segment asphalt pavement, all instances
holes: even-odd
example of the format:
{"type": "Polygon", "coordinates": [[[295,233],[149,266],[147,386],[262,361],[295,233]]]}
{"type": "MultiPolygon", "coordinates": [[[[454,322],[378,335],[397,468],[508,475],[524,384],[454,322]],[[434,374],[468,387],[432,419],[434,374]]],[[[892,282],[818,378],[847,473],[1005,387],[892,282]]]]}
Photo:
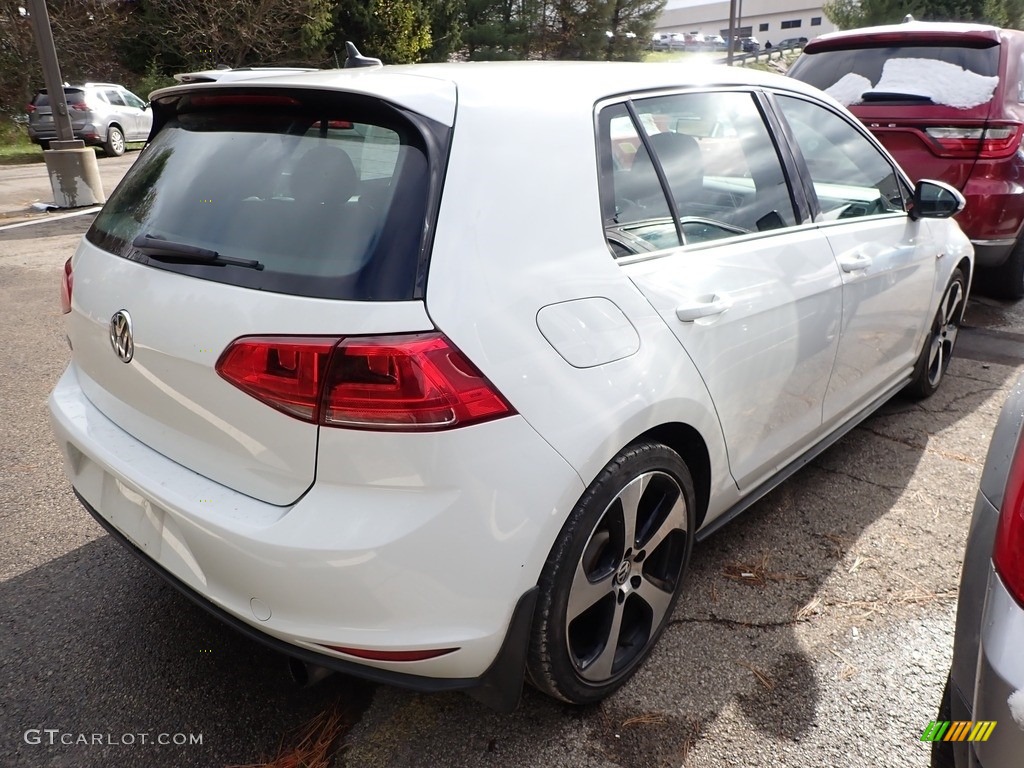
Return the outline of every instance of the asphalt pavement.
{"type": "MultiPolygon", "coordinates": [[[[60,268],[93,218],[89,214],[68,218],[26,210],[31,197],[47,197],[43,166],[0,168],[0,426],[0,766],[199,768],[259,763],[298,743],[302,727],[330,712],[341,728],[334,766],[461,768],[481,766],[619,768],[758,766],[924,768],[929,747],[918,739],[935,713],[949,663],[960,558],[988,440],[1005,395],[1024,366],[1024,307],[973,297],[948,377],[938,395],[920,404],[898,398],[697,550],[685,591],[656,652],[634,680],[601,705],[581,709],[563,706],[528,690],[513,715],[490,713],[463,695],[422,695],[336,676],[311,689],[297,689],[288,681],[283,658],[216,622],[165,585],[105,534],[79,506],[65,480],[46,417],[46,397],[69,359],[58,302],[60,268]]],[[[129,167],[132,156],[99,160],[105,183],[129,167]]]]}
{"type": "MultiPolygon", "coordinates": [[[[75,213],[74,209],[67,210],[55,209],[47,211],[45,207],[54,205],[54,197],[45,165],[41,162],[20,165],[0,166],[0,232],[5,226],[26,221],[43,221],[68,213],[75,213]]],[[[108,197],[139,155],[139,151],[132,150],[117,158],[98,157],[97,161],[104,193],[108,197]]]]}

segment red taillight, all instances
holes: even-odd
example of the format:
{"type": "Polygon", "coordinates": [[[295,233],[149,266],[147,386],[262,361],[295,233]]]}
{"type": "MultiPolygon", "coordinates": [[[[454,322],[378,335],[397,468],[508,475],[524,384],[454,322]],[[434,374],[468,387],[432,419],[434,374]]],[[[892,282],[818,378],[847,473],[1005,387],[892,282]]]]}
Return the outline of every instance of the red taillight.
{"type": "Polygon", "coordinates": [[[326,426],[406,431],[442,429],[488,420],[513,413],[513,409],[460,351],[439,332],[407,335],[343,338],[252,337],[235,340],[223,353],[215,368],[223,378],[265,403],[302,420],[326,426]]]}
{"type": "Polygon", "coordinates": [[[409,662],[426,660],[435,658],[452,653],[459,648],[454,648],[390,651],[324,645],[325,648],[338,652],[364,659],[394,662],[409,662]]]}
{"type": "Polygon", "coordinates": [[[26,112],[30,114],[34,113],[37,109],[37,107],[33,104],[30,104],[26,105],[26,112]]]}
{"type": "Polygon", "coordinates": [[[1018,150],[1021,140],[1021,124],[1007,124],[984,128],[979,126],[958,126],[928,127],[925,132],[931,138],[938,150],[936,154],[946,157],[978,157],[982,159],[997,159],[1011,156],[1018,150]]]}
{"type": "Polygon", "coordinates": [[[1024,607],[1024,446],[1018,437],[1018,445],[1013,458],[1005,490],[996,532],[993,554],[993,564],[1007,588],[1019,603],[1024,607]]]}
{"type": "Polygon", "coordinates": [[[434,429],[466,424],[508,414],[512,409],[466,358],[441,334],[432,333],[412,336],[377,337],[370,339],[348,339],[339,344],[325,391],[323,421],[324,425],[393,429],[434,429]]]}
{"type": "Polygon", "coordinates": [[[332,351],[338,342],[338,338],[298,337],[252,337],[236,340],[226,349],[216,364],[216,371],[225,379],[262,402],[299,419],[315,423],[318,419],[318,407],[323,379],[332,351]]]}
{"type": "Polygon", "coordinates": [[[71,302],[73,287],[72,258],[69,258],[65,263],[63,270],[63,274],[61,284],[61,310],[63,314],[71,313],[71,302]]]}
{"type": "Polygon", "coordinates": [[[90,106],[84,102],[80,102],[78,103],[74,103],[68,104],[68,107],[73,110],[80,111],[89,111],[90,106]]]}

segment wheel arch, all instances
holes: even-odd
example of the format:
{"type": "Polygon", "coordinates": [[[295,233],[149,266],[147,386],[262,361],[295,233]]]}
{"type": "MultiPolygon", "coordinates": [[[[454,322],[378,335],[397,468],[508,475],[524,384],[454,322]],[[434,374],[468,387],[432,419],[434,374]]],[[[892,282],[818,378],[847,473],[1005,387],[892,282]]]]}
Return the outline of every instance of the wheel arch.
{"type": "Polygon", "coordinates": [[[689,469],[693,480],[697,505],[696,516],[698,530],[703,523],[708,511],[711,487],[711,462],[707,444],[699,431],[690,425],[679,422],[668,422],[651,428],[636,437],[630,444],[651,440],[662,444],[679,454],[689,469]]]}
{"type": "Polygon", "coordinates": [[[124,137],[125,133],[123,127],[118,121],[114,120],[107,125],[106,132],[105,140],[109,140],[109,136],[111,128],[116,128],[124,137]]]}
{"type": "MultiPolygon", "coordinates": [[[[958,262],[957,267],[964,275],[968,289],[968,296],[970,296],[973,285],[973,264],[971,260],[965,256],[958,262]]],[[[965,312],[966,310],[966,301],[965,303],[965,312]]]]}

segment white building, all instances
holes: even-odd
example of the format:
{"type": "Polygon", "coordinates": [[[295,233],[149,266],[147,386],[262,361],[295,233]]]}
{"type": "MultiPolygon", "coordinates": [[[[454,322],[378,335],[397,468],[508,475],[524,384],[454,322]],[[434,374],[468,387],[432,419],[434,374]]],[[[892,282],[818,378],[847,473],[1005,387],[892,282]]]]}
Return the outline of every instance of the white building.
{"type": "MultiPolygon", "coordinates": [[[[756,37],[761,44],[799,37],[813,38],[837,29],[824,14],[819,0],[737,0],[736,37],[756,37]]],[[[726,38],[729,34],[730,0],[668,0],[665,10],[656,25],[656,31],[662,33],[701,33],[707,35],[719,34],[726,38]]]]}

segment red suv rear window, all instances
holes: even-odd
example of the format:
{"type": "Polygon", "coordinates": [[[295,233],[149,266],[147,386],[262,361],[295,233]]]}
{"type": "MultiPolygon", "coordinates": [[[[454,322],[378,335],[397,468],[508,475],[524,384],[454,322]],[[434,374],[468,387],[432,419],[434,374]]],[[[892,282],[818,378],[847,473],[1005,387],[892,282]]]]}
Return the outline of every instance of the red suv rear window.
{"type": "Polygon", "coordinates": [[[906,43],[880,46],[869,37],[851,40],[857,47],[833,47],[804,54],[789,71],[789,75],[827,92],[844,105],[894,103],[940,104],[965,109],[989,102],[998,81],[999,45],[990,45],[986,47],[906,43]]]}

